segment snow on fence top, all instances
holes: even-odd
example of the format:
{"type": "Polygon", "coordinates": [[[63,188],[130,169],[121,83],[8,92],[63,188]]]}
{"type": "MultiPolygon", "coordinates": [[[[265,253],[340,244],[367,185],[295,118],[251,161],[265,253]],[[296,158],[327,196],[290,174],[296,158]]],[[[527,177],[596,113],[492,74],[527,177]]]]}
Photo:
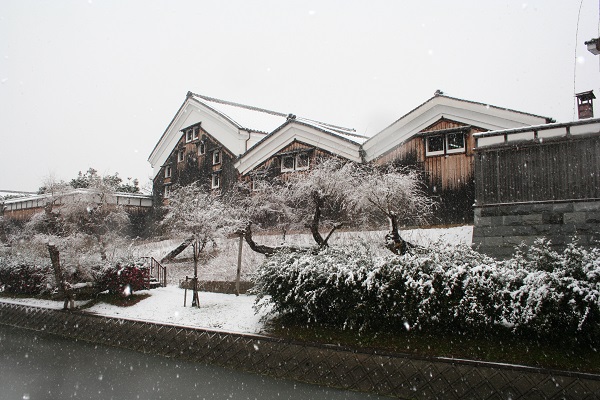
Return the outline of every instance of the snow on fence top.
{"type": "MultiPolygon", "coordinates": [[[[115,192],[107,196],[107,203],[112,204],[148,208],[152,206],[152,196],[136,193],[115,192]]],[[[10,211],[34,208],[39,208],[44,207],[49,198],[53,196],[52,194],[42,194],[10,199],[4,201],[4,205],[5,211],[10,211]]],[[[78,189],[59,194],[54,196],[59,198],[58,204],[73,202],[76,199],[86,196],[94,196],[94,191],[89,189],[78,189]]]]}
{"type": "Polygon", "coordinates": [[[516,144],[516,142],[531,141],[540,143],[547,139],[575,137],[578,136],[594,134],[600,134],[600,118],[581,120],[565,123],[554,123],[503,130],[491,131],[474,134],[476,143],[475,148],[477,149],[492,146],[499,146],[516,144]]]}

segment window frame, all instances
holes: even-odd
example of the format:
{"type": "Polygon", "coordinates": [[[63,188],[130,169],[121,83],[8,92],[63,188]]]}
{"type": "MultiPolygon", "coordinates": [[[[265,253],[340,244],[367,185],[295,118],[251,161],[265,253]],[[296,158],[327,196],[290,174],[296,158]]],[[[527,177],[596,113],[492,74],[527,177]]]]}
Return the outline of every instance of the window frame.
{"type": "Polygon", "coordinates": [[[296,159],[295,155],[291,154],[286,154],[288,155],[282,155],[281,158],[281,162],[280,169],[281,167],[281,172],[291,172],[295,171],[296,163],[296,159]],[[292,161],[292,166],[288,168],[288,167],[285,166],[285,160],[287,159],[291,159],[292,161]]]}
{"type": "Polygon", "coordinates": [[[220,174],[218,173],[213,173],[211,177],[211,189],[216,189],[220,188],[220,174]]]}
{"type": "Polygon", "coordinates": [[[171,191],[171,185],[165,185],[163,189],[163,199],[168,199],[170,197],[171,191]]]}
{"type": "Polygon", "coordinates": [[[308,170],[310,166],[310,157],[308,153],[306,152],[301,152],[296,155],[295,160],[295,170],[299,171],[308,170]],[[298,166],[300,165],[299,160],[304,156],[306,156],[306,165],[302,166],[298,166]]]}
{"type": "Polygon", "coordinates": [[[177,155],[177,162],[183,162],[185,159],[185,152],[182,148],[181,150],[178,150],[177,155]]]}
{"type": "Polygon", "coordinates": [[[445,153],[446,145],[445,141],[446,143],[445,135],[443,134],[434,134],[436,135],[432,135],[426,136],[425,140],[426,144],[426,156],[433,156],[444,155],[445,153]],[[442,149],[440,150],[433,150],[435,151],[430,150],[430,140],[435,138],[441,138],[442,149]]]}
{"type": "Polygon", "coordinates": [[[440,156],[445,156],[466,153],[467,142],[468,138],[468,132],[462,129],[456,129],[456,130],[433,132],[427,132],[428,135],[424,136],[425,146],[425,157],[440,156]],[[450,138],[453,136],[458,138],[459,134],[462,138],[462,147],[450,149],[450,138]],[[442,150],[430,150],[431,141],[435,139],[441,140],[442,150]]]}
{"type": "Polygon", "coordinates": [[[218,150],[214,150],[212,154],[212,165],[217,165],[221,163],[221,150],[217,149],[218,150]]]}
{"type": "Polygon", "coordinates": [[[186,129],[185,132],[185,142],[188,143],[192,142],[193,140],[193,129],[186,129]]]}
{"type": "Polygon", "coordinates": [[[165,166],[164,174],[164,178],[171,178],[172,176],[172,167],[170,165],[166,165],[168,166],[165,166]]]}
{"type": "Polygon", "coordinates": [[[445,135],[445,139],[446,153],[449,154],[453,154],[462,153],[466,151],[466,140],[465,135],[463,131],[459,131],[457,132],[452,132],[448,133],[445,135]],[[450,149],[449,142],[449,136],[451,135],[461,135],[462,137],[462,147],[458,148],[450,149]]]}
{"type": "Polygon", "coordinates": [[[192,141],[200,139],[199,138],[199,128],[197,127],[195,127],[193,128],[192,141]]]}
{"type": "Polygon", "coordinates": [[[206,142],[202,141],[198,144],[198,155],[205,155],[206,153],[206,142]]]}

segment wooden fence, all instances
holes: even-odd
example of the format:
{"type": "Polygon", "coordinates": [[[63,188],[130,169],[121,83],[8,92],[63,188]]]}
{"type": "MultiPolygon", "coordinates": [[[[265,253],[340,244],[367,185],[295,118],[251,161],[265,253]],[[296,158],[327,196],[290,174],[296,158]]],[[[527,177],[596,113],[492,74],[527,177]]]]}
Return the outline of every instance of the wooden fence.
{"type": "Polygon", "coordinates": [[[478,138],[475,161],[476,205],[481,206],[496,204],[569,200],[600,199],[600,130],[593,126],[599,124],[589,124],[590,131],[580,135],[569,134],[568,126],[564,126],[564,135],[560,135],[561,128],[552,123],[549,128],[534,130],[527,128],[512,131],[508,134],[504,134],[502,142],[490,145],[479,145],[483,140],[493,138],[482,133],[478,138]],[[530,132],[533,140],[521,140],[528,138],[525,134],[530,132]],[[552,130],[552,135],[547,133],[544,139],[544,133],[552,130]],[[512,133],[518,140],[511,140],[512,133]]]}

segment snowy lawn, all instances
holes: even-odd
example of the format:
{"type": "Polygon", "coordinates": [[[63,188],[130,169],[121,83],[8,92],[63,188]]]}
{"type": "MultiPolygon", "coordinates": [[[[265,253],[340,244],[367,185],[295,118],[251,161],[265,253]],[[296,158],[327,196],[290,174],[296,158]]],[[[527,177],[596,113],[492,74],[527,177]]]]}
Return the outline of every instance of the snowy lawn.
{"type": "MultiPolygon", "coordinates": [[[[86,309],[86,312],[95,313],[99,315],[164,323],[245,333],[261,333],[263,325],[259,320],[264,313],[255,314],[253,307],[255,296],[251,295],[234,295],[204,292],[199,292],[200,308],[190,308],[192,298],[191,291],[187,292],[187,306],[183,307],[184,295],[184,290],[174,286],[166,286],[168,287],[136,292],[133,295],[147,293],[151,296],[130,307],[120,307],[104,303],[100,303],[86,309]]],[[[57,309],[62,309],[63,302],[30,298],[10,298],[2,297],[0,301],[4,302],[57,309]]],[[[77,307],[84,306],[88,301],[76,301],[77,307]]]]}

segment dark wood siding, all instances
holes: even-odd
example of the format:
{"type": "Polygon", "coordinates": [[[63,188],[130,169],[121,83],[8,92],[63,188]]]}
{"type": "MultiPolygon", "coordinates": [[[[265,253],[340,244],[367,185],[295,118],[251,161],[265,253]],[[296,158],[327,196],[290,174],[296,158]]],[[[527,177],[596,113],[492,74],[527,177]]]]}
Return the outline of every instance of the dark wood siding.
{"type": "Polygon", "coordinates": [[[500,146],[479,149],[476,158],[476,197],[478,205],[503,203],[581,199],[600,199],[600,136],[583,138],[567,138],[539,143],[535,142],[511,146],[500,146]]]}
{"type": "Polygon", "coordinates": [[[424,180],[430,195],[435,197],[439,204],[434,217],[434,223],[450,224],[461,223],[469,223],[473,221],[472,205],[475,199],[474,178],[474,154],[473,149],[475,145],[473,134],[486,130],[443,118],[424,129],[417,135],[375,160],[375,164],[382,165],[392,164],[413,167],[422,172],[424,180]],[[427,136],[453,129],[459,129],[465,127],[465,152],[430,156],[426,155],[425,141],[427,136]]]}
{"type": "Polygon", "coordinates": [[[210,189],[213,175],[218,174],[220,178],[220,185],[219,190],[225,189],[237,182],[237,171],[234,166],[235,156],[216,139],[198,125],[195,126],[199,129],[198,139],[188,142],[184,133],[155,178],[153,183],[154,189],[154,204],[164,204],[164,187],[177,185],[184,186],[197,182],[210,189]],[[220,152],[220,159],[218,163],[213,163],[213,154],[216,150],[220,152]],[[165,177],[165,171],[167,167],[171,167],[171,177],[165,177]],[[178,160],[178,154],[182,150],[184,155],[182,162],[178,160]],[[204,144],[204,154],[199,154],[199,147],[204,144]]]}
{"type": "Polygon", "coordinates": [[[251,180],[254,176],[258,176],[266,178],[273,178],[277,177],[284,181],[290,176],[295,173],[300,173],[303,171],[298,171],[282,172],[281,165],[282,157],[286,155],[293,155],[301,153],[306,153],[309,157],[309,166],[313,165],[321,159],[332,157],[334,157],[332,154],[323,150],[298,141],[295,141],[278,151],[243,177],[242,179],[246,181],[251,180]]]}

